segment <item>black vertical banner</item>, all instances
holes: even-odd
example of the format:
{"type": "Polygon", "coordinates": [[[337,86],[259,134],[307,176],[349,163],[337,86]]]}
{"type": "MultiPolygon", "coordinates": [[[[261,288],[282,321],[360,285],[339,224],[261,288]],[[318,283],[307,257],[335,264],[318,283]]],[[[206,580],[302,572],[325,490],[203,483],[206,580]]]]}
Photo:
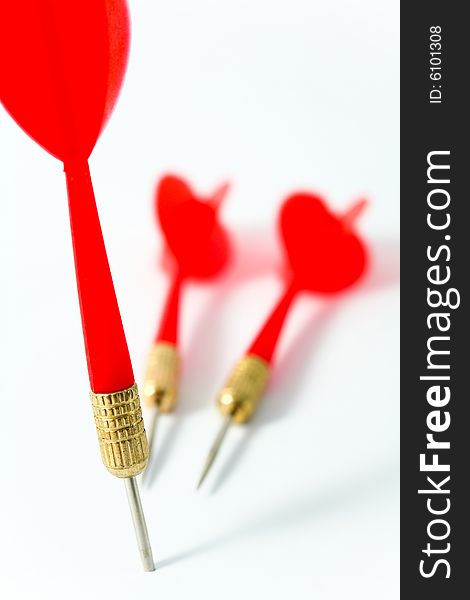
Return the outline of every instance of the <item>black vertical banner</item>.
{"type": "Polygon", "coordinates": [[[464,13],[468,7],[465,2],[430,1],[424,2],[401,2],[401,312],[401,597],[405,599],[460,599],[469,595],[470,565],[470,383],[470,322],[469,305],[470,255],[470,193],[468,189],[470,157],[467,147],[470,130],[469,108],[467,96],[470,61],[470,27],[464,13]]]}

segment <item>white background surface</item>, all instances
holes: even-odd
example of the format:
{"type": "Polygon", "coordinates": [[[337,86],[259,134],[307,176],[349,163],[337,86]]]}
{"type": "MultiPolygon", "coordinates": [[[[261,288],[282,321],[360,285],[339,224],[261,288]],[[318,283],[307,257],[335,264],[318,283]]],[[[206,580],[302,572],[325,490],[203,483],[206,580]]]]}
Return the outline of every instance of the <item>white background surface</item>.
{"type": "Polygon", "coordinates": [[[132,1],[133,41],[128,77],[116,110],[93,155],[91,165],[104,233],[136,374],[140,378],[166,288],[166,278],[158,269],[160,243],[151,212],[152,189],[158,176],[170,169],[187,176],[204,193],[227,177],[234,183],[223,212],[225,223],[237,232],[238,263],[216,287],[189,286],[184,299],[181,342],[185,360],[180,406],[176,414],[162,421],[152,485],[142,493],[158,568],[154,575],[141,572],[122,483],[107,474],[100,463],[89,400],[61,165],[30,141],[4,112],[0,111],[1,377],[1,422],[2,490],[0,502],[0,586],[3,598],[46,600],[150,598],[176,599],[297,598],[383,600],[398,598],[398,2],[349,1],[187,0],[132,1]],[[338,211],[363,194],[372,202],[359,227],[372,245],[373,268],[361,286],[332,305],[305,296],[297,303],[282,340],[271,388],[250,428],[233,429],[204,489],[194,492],[195,481],[220,418],[213,404],[215,392],[278,296],[282,284],[275,271],[283,256],[275,234],[275,214],[285,194],[299,187],[324,192],[338,211]]]}

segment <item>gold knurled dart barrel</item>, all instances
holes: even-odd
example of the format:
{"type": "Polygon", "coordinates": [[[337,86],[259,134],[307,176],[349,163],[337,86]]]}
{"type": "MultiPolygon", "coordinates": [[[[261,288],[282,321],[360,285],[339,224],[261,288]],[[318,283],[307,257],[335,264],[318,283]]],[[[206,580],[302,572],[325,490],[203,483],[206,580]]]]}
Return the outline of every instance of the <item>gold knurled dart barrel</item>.
{"type": "Polygon", "coordinates": [[[156,407],[160,412],[165,413],[172,412],[175,407],[177,398],[180,367],[180,360],[177,348],[174,344],[163,342],[158,342],[153,345],[148,355],[143,387],[143,393],[146,404],[150,407],[156,407]]]}
{"type": "Polygon", "coordinates": [[[221,428],[213,444],[210,449],[202,472],[196,488],[200,487],[215,459],[230,425],[233,421],[240,424],[248,421],[255,413],[267,384],[269,376],[269,366],[267,362],[255,355],[246,355],[236,364],[224,386],[217,397],[217,405],[220,411],[225,418],[221,428]]]}
{"type": "Polygon", "coordinates": [[[221,413],[225,416],[230,415],[236,423],[245,423],[252,417],[258,406],[268,380],[269,374],[269,366],[265,361],[254,355],[246,355],[236,364],[223,388],[220,392],[217,399],[217,405],[221,413]]]}
{"type": "Polygon", "coordinates": [[[149,452],[137,387],[135,384],[130,388],[110,394],[97,394],[90,391],[95,422],[103,463],[110,473],[120,478],[133,477],[143,472],[148,462],[149,452]]]}
{"type": "Polygon", "coordinates": [[[145,571],[153,571],[155,567],[145,519],[141,503],[137,482],[135,477],[145,469],[149,458],[149,449],[142,414],[137,386],[133,384],[130,388],[107,394],[90,392],[97,434],[103,463],[110,473],[124,480],[129,504],[143,566],[145,571]]]}

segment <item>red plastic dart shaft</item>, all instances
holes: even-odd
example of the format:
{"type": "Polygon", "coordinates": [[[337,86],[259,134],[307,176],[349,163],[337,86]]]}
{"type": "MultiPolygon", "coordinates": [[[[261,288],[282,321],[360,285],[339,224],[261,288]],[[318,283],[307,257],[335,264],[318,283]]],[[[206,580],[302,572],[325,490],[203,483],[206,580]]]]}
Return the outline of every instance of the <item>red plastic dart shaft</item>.
{"type": "Polygon", "coordinates": [[[86,162],[65,166],[71,227],[78,291],[91,389],[96,393],[107,393],[121,390],[131,387],[135,381],[104,244],[88,166],[86,162]]]}
{"type": "Polygon", "coordinates": [[[166,343],[171,344],[177,347],[178,343],[179,309],[182,288],[185,278],[181,276],[179,272],[175,272],[166,300],[160,322],[154,341],[156,343],[166,343]]]}
{"type": "Polygon", "coordinates": [[[286,200],[282,207],[280,215],[280,227],[291,270],[290,282],[243,358],[238,362],[218,397],[218,407],[225,417],[220,430],[209,452],[197,485],[198,489],[210,470],[232,421],[243,423],[249,420],[256,410],[268,380],[270,367],[285,322],[293,303],[299,292],[305,291],[330,294],[340,292],[354,283],[364,271],[366,263],[365,247],[353,231],[353,223],[365,206],[365,200],[358,201],[343,217],[339,218],[329,212],[321,198],[308,194],[295,194],[286,200]]]}
{"type": "Polygon", "coordinates": [[[255,355],[260,357],[267,363],[271,363],[274,351],[281,333],[282,329],[293,302],[298,293],[298,288],[294,282],[288,286],[262,328],[247,351],[247,355],[255,355]]]}

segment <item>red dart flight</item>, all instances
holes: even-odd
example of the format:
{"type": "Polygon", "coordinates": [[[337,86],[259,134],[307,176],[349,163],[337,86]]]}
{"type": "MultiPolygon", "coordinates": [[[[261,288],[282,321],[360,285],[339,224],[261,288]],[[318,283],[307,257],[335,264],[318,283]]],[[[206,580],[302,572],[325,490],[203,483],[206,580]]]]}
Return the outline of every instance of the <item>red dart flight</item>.
{"type": "Polygon", "coordinates": [[[107,393],[128,388],[135,382],[104,245],[87,161],[116,101],[125,72],[129,45],[129,21],[125,2],[121,0],[83,0],[79,2],[19,0],[14,2],[3,2],[0,9],[0,99],[6,109],[25,132],[50,153],[63,162],[66,176],[77,280],[90,381],[93,392],[107,393]]]}

